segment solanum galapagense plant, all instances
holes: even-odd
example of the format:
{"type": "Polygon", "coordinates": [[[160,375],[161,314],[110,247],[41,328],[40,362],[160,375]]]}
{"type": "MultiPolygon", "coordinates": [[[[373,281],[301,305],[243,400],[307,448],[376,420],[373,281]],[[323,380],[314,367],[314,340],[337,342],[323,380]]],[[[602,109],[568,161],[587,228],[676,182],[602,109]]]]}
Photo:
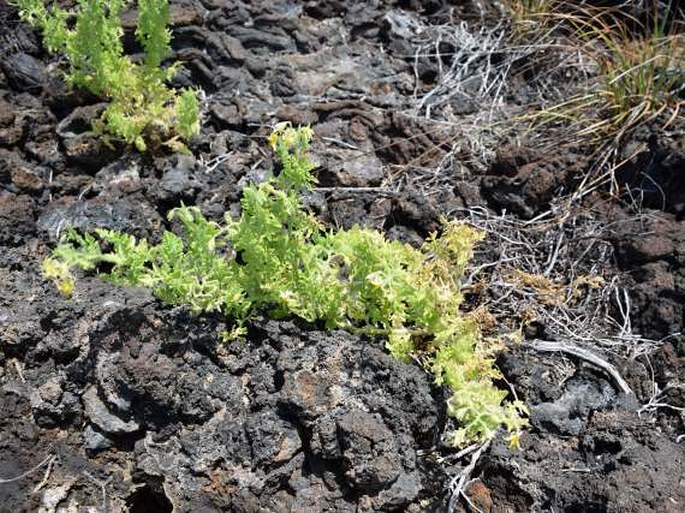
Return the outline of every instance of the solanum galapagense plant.
{"type": "Polygon", "coordinates": [[[460,311],[462,301],[461,278],[481,234],[458,222],[444,220],[441,234],[432,234],[420,249],[387,238],[378,231],[357,227],[347,230],[328,230],[302,206],[302,195],[316,183],[308,153],[312,130],[279,124],[269,140],[283,167],[262,183],[249,185],[243,191],[241,215],[235,219],[226,214],[223,223],[208,220],[197,207],[182,206],[169,212],[169,218],[179,219],[183,229],[181,234],[166,231],[156,246],[124,233],[101,229],[86,235],[69,229],[61,243],[43,263],[44,272],[67,295],[74,291],[73,268],[88,271],[102,269],[100,276],[117,284],[149,287],[165,303],[187,305],[193,312],[221,312],[235,322],[232,334],[239,334],[249,316],[262,312],[277,318],[296,316],[310,322],[321,321],[330,329],[337,328],[385,338],[389,352],[404,362],[419,361],[434,374],[436,382],[449,388],[448,411],[460,424],[452,439],[456,445],[489,439],[502,424],[509,431],[512,443],[516,445],[524,420],[525,405],[517,401],[503,402],[507,394],[492,383],[499,375],[491,356],[495,348],[481,336],[476,320],[460,311]]]}
{"type": "Polygon", "coordinates": [[[51,52],[64,54],[69,64],[65,79],[70,86],[81,88],[109,102],[94,128],[133,145],[142,152],[150,146],[166,145],[174,149],[184,149],[183,142],[199,132],[200,125],[197,93],[189,88],[178,93],[166,84],[177,72],[177,64],[164,68],[163,63],[170,53],[171,33],[169,29],[170,12],[168,0],[138,0],[138,23],[134,34],[145,52],[142,63],[135,62],[125,54],[122,39],[124,33],[120,18],[123,11],[131,4],[130,0],[78,0],[76,11],[64,10],[54,3],[48,8],[42,0],[13,0],[23,20],[40,29],[47,49],[51,52]]]}

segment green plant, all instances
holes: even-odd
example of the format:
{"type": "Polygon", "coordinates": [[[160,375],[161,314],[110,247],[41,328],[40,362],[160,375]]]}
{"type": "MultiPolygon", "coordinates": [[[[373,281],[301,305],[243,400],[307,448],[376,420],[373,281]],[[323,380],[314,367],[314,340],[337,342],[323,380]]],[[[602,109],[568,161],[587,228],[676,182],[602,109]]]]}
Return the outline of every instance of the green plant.
{"type": "Polygon", "coordinates": [[[583,32],[584,37],[589,37],[599,42],[600,51],[593,53],[604,84],[594,94],[594,99],[599,102],[605,113],[605,118],[588,127],[587,131],[608,130],[618,136],[640,124],[670,111],[667,117],[671,119],[677,115],[682,104],[681,94],[685,91],[685,76],[682,69],[685,64],[685,40],[681,34],[667,33],[665,24],[666,18],[655,18],[651,24],[638,30],[620,22],[609,24],[597,17],[587,22],[588,33],[583,32]]]}
{"type": "Polygon", "coordinates": [[[174,76],[177,67],[162,68],[163,60],[168,56],[171,33],[167,27],[170,19],[168,0],[138,0],[139,18],[135,34],[144,51],[143,63],[136,63],[124,54],[120,16],[131,0],[78,0],[78,10],[74,12],[67,11],[55,5],[48,9],[42,0],[14,0],[22,19],[41,30],[48,51],[65,53],[70,68],[66,76],[69,85],[81,88],[107,100],[109,104],[95,127],[136,146],[142,152],[150,145],[168,144],[173,147],[179,147],[180,139],[186,140],[199,131],[199,113],[196,93],[188,89],[179,94],[165,83],[174,76]]]}
{"type": "Polygon", "coordinates": [[[226,218],[223,224],[207,220],[195,206],[173,209],[168,217],[178,219],[183,227],[183,237],[167,231],[157,246],[126,234],[105,230],[83,235],[71,230],[43,265],[47,276],[63,288],[74,288],[69,268],[92,270],[106,262],[109,270],[100,275],[114,283],[150,287],[164,302],[188,305],[193,312],[220,311],[236,321],[238,334],[244,320],[259,310],[278,318],[295,315],[310,322],[321,321],[329,328],[342,328],[369,335],[387,337],[388,351],[405,362],[415,357],[434,373],[437,382],[452,389],[448,412],[461,423],[453,441],[458,444],[490,438],[501,425],[506,425],[514,445],[525,420],[520,416],[526,409],[520,402],[501,404],[507,394],[492,383],[500,375],[493,365],[492,354],[496,346],[481,337],[476,320],[459,312],[463,298],[459,283],[480,234],[463,225],[445,220],[441,236],[434,235],[419,249],[385,238],[380,232],[359,228],[329,232],[302,206],[301,194],[315,183],[307,153],[312,132],[307,128],[294,129],[287,124],[278,125],[270,141],[282,164],[282,172],[260,184],[245,187],[240,218],[226,218]]]}
{"type": "Polygon", "coordinates": [[[555,9],[555,5],[560,2],[554,0],[506,0],[505,4],[511,16],[514,27],[520,37],[529,33],[535,26],[545,21],[551,12],[555,9]]]}
{"type": "Polygon", "coordinates": [[[614,145],[639,125],[662,118],[665,127],[679,115],[685,90],[685,75],[682,71],[685,61],[685,39],[681,33],[667,27],[668,15],[655,13],[646,24],[625,13],[606,10],[595,11],[577,8],[576,12],[556,15],[571,29],[571,38],[597,70],[597,81],[586,85],[585,90],[563,102],[535,114],[531,117],[541,124],[560,121],[575,129],[576,138],[596,145],[608,141],[614,145]]]}

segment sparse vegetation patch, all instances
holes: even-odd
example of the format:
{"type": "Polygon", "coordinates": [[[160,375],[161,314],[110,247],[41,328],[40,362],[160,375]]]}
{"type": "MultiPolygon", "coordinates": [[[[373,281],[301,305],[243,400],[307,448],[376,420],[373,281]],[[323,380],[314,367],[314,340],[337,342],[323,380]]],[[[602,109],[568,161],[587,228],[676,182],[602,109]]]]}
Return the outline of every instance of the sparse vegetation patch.
{"type": "Polygon", "coordinates": [[[270,141],[284,168],[263,183],[244,188],[241,217],[235,220],[227,216],[223,225],[209,220],[195,207],[180,207],[168,214],[182,223],[183,237],[167,231],[158,246],[117,231],[101,230],[83,236],[72,230],[43,264],[45,275],[55,281],[62,292],[70,294],[74,285],[69,269],[93,270],[106,263],[110,268],[100,276],[118,284],[149,287],[166,303],[187,305],[195,312],[219,311],[237,321],[231,336],[242,334],[242,321],[257,312],[266,312],[277,318],[294,315],[311,322],[321,321],[329,328],[344,328],[360,333],[386,336],[389,351],[404,362],[415,358],[434,373],[437,382],[453,391],[447,410],[460,423],[453,440],[456,445],[489,439],[504,424],[516,446],[525,408],[519,401],[501,404],[508,393],[495,387],[492,381],[499,377],[491,356],[497,346],[482,339],[476,321],[461,313],[461,278],[480,234],[462,224],[445,221],[441,235],[432,235],[419,251],[404,243],[387,240],[380,232],[359,228],[329,232],[310,214],[304,210],[299,195],[315,183],[307,153],[312,132],[307,128],[294,129],[286,123],[277,127],[270,141]]]}
{"type": "Polygon", "coordinates": [[[593,9],[568,3],[552,4],[550,9],[539,9],[537,2],[513,2],[516,23],[537,31],[537,41],[556,45],[560,51],[575,51],[586,70],[576,69],[580,75],[587,74],[587,79],[581,80],[569,98],[562,101],[552,101],[550,106],[533,112],[530,116],[537,131],[554,124],[566,126],[565,133],[573,132],[573,142],[580,142],[604,149],[618,147],[625,136],[639,126],[656,121],[666,128],[680,114],[685,90],[685,40],[681,32],[680,22],[671,18],[670,4],[662,9],[658,6],[637,16],[623,9],[593,9]],[[544,23],[533,23],[542,19],[544,23]]]}
{"type": "Polygon", "coordinates": [[[168,57],[171,33],[168,27],[170,15],[168,0],[138,0],[139,19],[135,34],[145,53],[143,63],[137,63],[125,55],[122,41],[123,33],[120,17],[123,11],[131,2],[127,0],[79,0],[77,11],[64,10],[55,3],[49,9],[42,0],[16,0],[21,18],[42,31],[45,45],[49,51],[64,54],[69,64],[66,78],[69,85],[83,89],[110,102],[101,118],[94,123],[94,127],[134,146],[141,151],[147,150],[149,145],[155,146],[163,144],[177,150],[184,150],[183,142],[199,132],[199,112],[196,92],[189,90],[178,93],[166,84],[177,72],[177,66],[163,67],[163,61],[168,57]]]}

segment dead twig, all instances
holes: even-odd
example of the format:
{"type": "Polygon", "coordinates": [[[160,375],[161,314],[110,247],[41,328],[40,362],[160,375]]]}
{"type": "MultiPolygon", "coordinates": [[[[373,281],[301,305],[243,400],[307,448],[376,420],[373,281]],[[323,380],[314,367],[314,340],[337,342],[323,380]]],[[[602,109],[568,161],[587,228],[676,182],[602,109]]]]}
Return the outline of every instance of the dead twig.
{"type": "Polygon", "coordinates": [[[548,352],[561,352],[572,355],[590,363],[598,367],[608,374],[623,393],[629,395],[634,395],[633,391],[614,366],[605,360],[588,350],[565,342],[557,342],[534,340],[526,343],[537,351],[548,352]]]}
{"type": "Polygon", "coordinates": [[[46,471],[43,478],[40,483],[39,482],[33,490],[33,493],[36,493],[42,489],[47,483],[49,479],[54,463],[57,459],[55,455],[48,461],[46,471]]]}
{"type": "Polygon", "coordinates": [[[100,487],[102,496],[102,507],[101,509],[102,513],[108,513],[109,509],[108,504],[108,500],[106,487],[112,480],[114,476],[111,476],[105,480],[101,480],[97,478],[87,471],[83,471],[83,475],[100,487]]]}
{"type": "Polygon", "coordinates": [[[464,495],[464,491],[466,487],[468,479],[475,468],[479,459],[484,451],[489,448],[491,441],[489,440],[480,445],[477,450],[473,451],[469,464],[458,474],[450,482],[449,487],[451,494],[448,506],[448,513],[453,513],[460,497],[464,495]]]}
{"type": "Polygon", "coordinates": [[[57,456],[51,454],[44,459],[38,464],[25,472],[17,476],[10,478],[0,478],[0,484],[6,484],[18,481],[27,477],[35,472],[45,465],[48,465],[52,463],[57,456]]]}

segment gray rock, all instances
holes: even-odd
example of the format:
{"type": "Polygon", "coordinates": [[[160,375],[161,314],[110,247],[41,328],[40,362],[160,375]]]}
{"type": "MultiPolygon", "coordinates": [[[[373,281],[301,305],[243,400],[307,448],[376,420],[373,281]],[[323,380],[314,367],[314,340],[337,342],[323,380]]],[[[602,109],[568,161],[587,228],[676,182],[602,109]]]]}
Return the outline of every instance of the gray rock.
{"type": "Polygon", "coordinates": [[[389,489],[382,490],[378,495],[377,504],[382,505],[385,510],[402,510],[416,498],[422,489],[422,486],[419,474],[417,472],[407,473],[402,472],[389,489]]]}
{"type": "Polygon", "coordinates": [[[601,386],[598,382],[586,380],[580,377],[568,381],[565,391],[560,398],[552,402],[541,403],[531,408],[530,421],[534,426],[564,435],[578,435],[587,421],[588,415],[591,411],[606,407],[615,398],[616,394],[609,383],[605,382],[601,386]]]}
{"type": "Polygon", "coordinates": [[[18,53],[4,59],[2,63],[2,68],[11,87],[20,92],[28,91],[31,92],[39,92],[42,88],[46,79],[45,69],[43,64],[32,56],[25,53],[18,53]]]}
{"type": "Polygon", "coordinates": [[[53,405],[58,404],[61,398],[63,393],[59,378],[54,377],[49,379],[49,380],[37,389],[41,399],[53,405]]]}
{"type": "Polygon", "coordinates": [[[266,465],[279,464],[289,460],[303,448],[297,431],[295,427],[265,411],[262,415],[250,417],[245,424],[245,431],[251,445],[253,464],[266,465]]]}
{"type": "Polygon", "coordinates": [[[370,490],[387,487],[399,477],[402,468],[401,461],[394,435],[383,422],[381,416],[377,414],[371,414],[361,411],[350,411],[337,420],[337,432],[342,453],[342,458],[345,469],[345,476],[350,485],[355,489],[370,490]]]}
{"type": "Polygon", "coordinates": [[[118,199],[114,202],[111,197],[104,195],[87,200],[77,201],[55,201],[44,209],[37,223],[38,227],[54,236],[67,227],[71,227],[84,231],[92,230],[96,228],[105,228],[113,230],[128,231],[142,227],[145,231],[153,232],[162,222],[161,218],[151,205],[143,201],[133,201],[122,198],[118,199]]]}
{"type": "Polygon", "coordinates": [[[89,420],[104,432],[115,435],[131,434],[139,430],[140,426],[134,421],[124,421],[110,412],[98,396],[96,387],[92,386],[85,391],[82,397],[86,416],[89,420]]]}
{"type": "Polygon", "coordinates": [[[109,448],[113,445],[112,441],[101,433],[93,429],[92,426],[87,426],[83,433],[84,447],[87,450],[93,452],[98,452],[109,448]]]}
{"type": "Polygon", "coordinates": [[[160,190],[160,199],[167,201],[177,201],[182,198],[187,201],[192,200],[196,186],[194,176],[196,161],[192,156],[184,155],[176,155],[165,169],[159,184],[160,190]]]}

